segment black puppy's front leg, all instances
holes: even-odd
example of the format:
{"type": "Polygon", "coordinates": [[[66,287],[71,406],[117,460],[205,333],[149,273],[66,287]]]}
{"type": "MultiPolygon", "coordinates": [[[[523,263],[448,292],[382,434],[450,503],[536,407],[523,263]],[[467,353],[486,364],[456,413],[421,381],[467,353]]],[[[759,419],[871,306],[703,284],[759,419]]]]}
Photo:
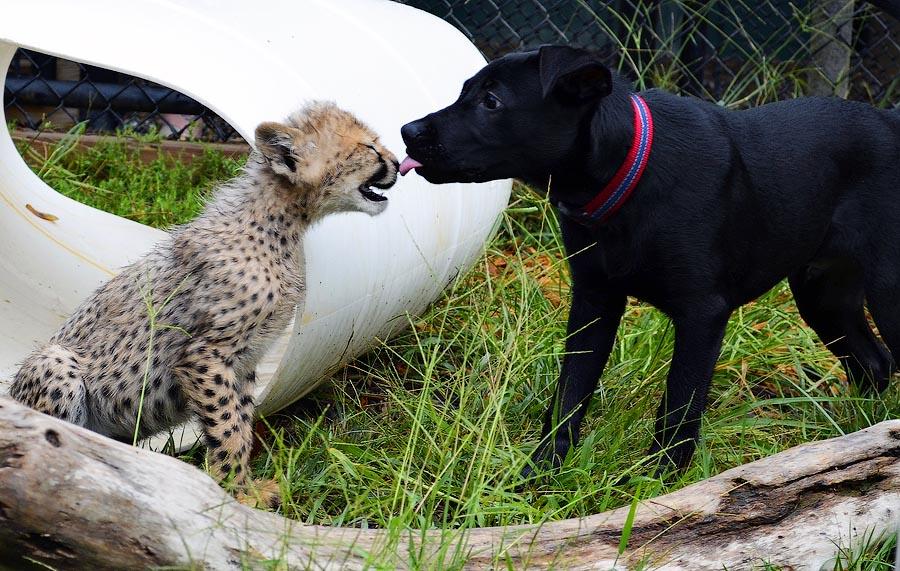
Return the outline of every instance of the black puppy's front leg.
{"type": "Polygon", "coordinates": [[[648,454],[654,454],[664,450],[665,461],[679,469],[686,469],[694,452],[699,434],[702,413],[705,407],[712,377],[721,346],[730,311],[721,308],[723,303],[699,303],[683,315],[674,317],[675,341],[672,362],[667,379],[665,395],[657,411],[654,440],[648,454]]]}
{"type": "Polygon", "coordinates": [[[567,331],[566,352],[553,401],[546,412],[541,441],[532,457],[532,465],[526,465],[522,472],[523,478],[532,475],[534,467],[549,461],[557,468],[572,445],[577,444],[580,424],[612,349],[617,329],[624,311],[626,296],[576,286],[573,289],[567,331]]]}

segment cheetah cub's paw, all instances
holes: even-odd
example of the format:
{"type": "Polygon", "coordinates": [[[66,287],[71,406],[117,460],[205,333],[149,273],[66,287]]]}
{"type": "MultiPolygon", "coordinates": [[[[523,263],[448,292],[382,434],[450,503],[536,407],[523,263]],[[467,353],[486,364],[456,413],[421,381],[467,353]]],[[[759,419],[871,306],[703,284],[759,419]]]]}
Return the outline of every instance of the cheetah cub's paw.
{"type": "Polygon", "coordinates": [[[250,507],[261,509],[277,509],[281,504],[281,499],[280,488],[277,482],[272,479],[258,479],[251,482],[244,490],[237,493],[236,498],[239,502],[250,507]]]}

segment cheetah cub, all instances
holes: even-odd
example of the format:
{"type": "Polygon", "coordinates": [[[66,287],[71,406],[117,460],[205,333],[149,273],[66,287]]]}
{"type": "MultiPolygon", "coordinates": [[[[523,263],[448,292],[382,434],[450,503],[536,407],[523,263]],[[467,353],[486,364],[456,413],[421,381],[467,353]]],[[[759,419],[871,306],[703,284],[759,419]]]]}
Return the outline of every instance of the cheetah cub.
{"type": "Polygon", "coordinates": [[[45,345],[26,359],[13,381],[10,395],[28,406],[116,439],[130,442],[136,433],[141,438],[174,427],[196,414],[202,425],[210,472],[220,481],[232,475],[237,492],[254,487],[246,475],[252,442],[253,392],[256,363],[304,300],[303,232],[329,213],[357,211],[376,216],[386,209],[387,199],[370,188],[387,189],[397,180],[398,161],[380,142],[374,132],[349,113],[329,103],[316,102],[291,115],[284,124],[265,122],[256,127],[256,147],[241,175],[217,188],[199,218],[174,230],[164,242],[93,293],[45,345]]]}

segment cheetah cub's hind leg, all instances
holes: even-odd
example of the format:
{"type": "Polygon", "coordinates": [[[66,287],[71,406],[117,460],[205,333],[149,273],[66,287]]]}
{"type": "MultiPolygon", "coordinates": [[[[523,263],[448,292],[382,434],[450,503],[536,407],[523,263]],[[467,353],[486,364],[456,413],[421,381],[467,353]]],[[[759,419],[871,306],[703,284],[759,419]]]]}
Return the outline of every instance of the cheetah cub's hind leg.
{"type": "Polygon", "coordinates": [[[18,401],[36,410],[80,426],[87,426],[88,419],[87,396],[79,356],[74,352],[58,344],[52,344],[33,354],[25,361],[14,378],[9,394],[18,401]]]}

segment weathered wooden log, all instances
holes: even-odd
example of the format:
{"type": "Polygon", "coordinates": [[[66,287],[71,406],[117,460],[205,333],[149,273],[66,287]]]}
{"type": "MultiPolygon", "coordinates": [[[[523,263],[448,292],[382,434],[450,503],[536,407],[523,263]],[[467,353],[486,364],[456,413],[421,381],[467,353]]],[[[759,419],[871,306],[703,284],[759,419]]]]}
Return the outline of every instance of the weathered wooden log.
{"type": "Polygon", "coordinates": [[[286,568],[352,569],[365,567],[370,553],[393,554],[395,566],[406,567],[413,557],[423,566],[437,568],[462,552],[468,568],[485,568],[498,565],[514,568],[625,569],[644,561],[655,569],[748,569],[765,560],[790,569],[816,569],[836,555],[838,545],[848,545],[867,533],[896,533],[900,512],[900,420],[888,421],[843,437],[796,447],[779,454],[733,469],[670,494],[640,503],[635,513],[628,548],[619,556],[617,547],[630,508],[622,508],[584,518],[535,525],[467,530],[450,538],[451,548],[436,549],[447,534],[438,530],[412,533],[390,540],[385,531],[305,525],[238,504],[200,470],[172,458],[127,446],[30,410],[5,398],[0,403],[0,560],[13,567],[24,557],[58,568],[141,568],[157,566],[196,566],[213,569],[256,568],[268,560],[280,560],[286,568]]]}

